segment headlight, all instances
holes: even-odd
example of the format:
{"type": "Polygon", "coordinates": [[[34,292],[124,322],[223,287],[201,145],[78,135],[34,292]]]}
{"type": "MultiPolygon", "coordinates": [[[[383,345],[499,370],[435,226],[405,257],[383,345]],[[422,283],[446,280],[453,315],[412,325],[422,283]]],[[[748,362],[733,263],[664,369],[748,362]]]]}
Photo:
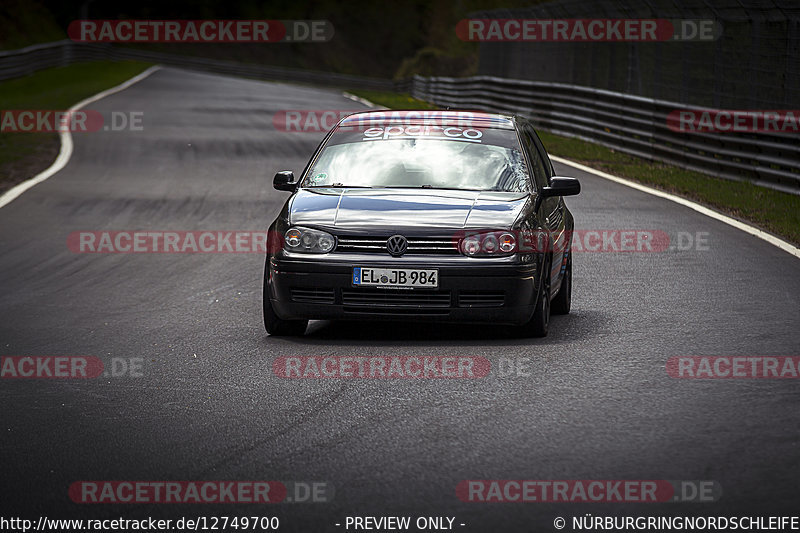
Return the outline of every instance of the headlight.
{"type": "Polygon", "coordinates": [[[300,227],[293,227],[286,231],[284,238],[286,249],[294,252],[311,253],[329,253],[335,248],[335,240],[333,236],[328,233],[318,230],[300,227]]]}
{"type": "Polygon", "coordinates": [[[468,236],[462,239],[460,246],[461,253],[467,256],[503,256],[513,254],[517,249],[517,244],[516,237],[510,232],[497,231],[477,234],[468,236]]]}
{"type": "Polygon", "coordinates": [[[466,255],[473,255],[477,254],[480,250],[480,239],[476,236],[471,236],[463,239],[461,246],[462,252],[466,255]]]}
{"type": "Polygon", "coordinates": [[[503,233],[500,237],[499,246],[500,250],[505,253],[509,253],[514,251],[516,247],[516,241],[515,237],[511,234],[507,233],[503,233]]]}

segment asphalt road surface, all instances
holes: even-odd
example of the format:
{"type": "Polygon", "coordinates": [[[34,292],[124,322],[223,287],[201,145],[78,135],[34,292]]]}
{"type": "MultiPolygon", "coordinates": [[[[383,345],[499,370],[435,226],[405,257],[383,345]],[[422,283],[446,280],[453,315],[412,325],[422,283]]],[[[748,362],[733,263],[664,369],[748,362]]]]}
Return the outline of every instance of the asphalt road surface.
{"type": "Polygon", "coordinates": [[[92,110],[143,112],[143,130],[76,134],[74,155],[65,169],[0,210],[0,355],[75,355],[142,360],[141,376],[104,376],[94,379],[0,380],[2,516],[114,518],[241,515],[279,516],[282,531],[343,531],[346,516],[450,516],[460,531],[554,531],[553,519],[591,513],[598,516],[796,514],[800,473],[800,391],[797,380],[699,380],[670,378],[664,366],[671,356],[800,356],[800,260],[764,242],[686,208],[559,164],[557,172],[582,179],[583,194],[567,200],[579,230],[660,230],[671,236],[673,249],[655,253],[575,253],[573,313],[553,318],[548,338],[515,339],[506,328],[412,324],[313,322],[303,338],[270,338],[264,332],[261,311],[263,257],[259,254],[78,254],[67,249],[67,235],[76,230],[265,230],[288,195],[272,189],[271,178],[278,169],[301,171],[323,133],[286,133],[273,128],[273,114],[286,109],[360,109],[337,91],[164,69],[126,90],[91,105],[92,110]],[[69,485],[79,480],[268,480],[325,482],[332,497],[329,502],[258,505],[75,504],[68,496],[69,485]],[[454,490],[460,481],[479,479],[578,480],[711,480],[723,491],[714,503],[480,503],[459,501],[454,490]],[[276,357],[294,355],[424,355],[483,356],[493,364],[490,375],[481,379],[283,379],[272,374],[276,357]],[[685,245],[700,233],[701,247],[685,245]]]}

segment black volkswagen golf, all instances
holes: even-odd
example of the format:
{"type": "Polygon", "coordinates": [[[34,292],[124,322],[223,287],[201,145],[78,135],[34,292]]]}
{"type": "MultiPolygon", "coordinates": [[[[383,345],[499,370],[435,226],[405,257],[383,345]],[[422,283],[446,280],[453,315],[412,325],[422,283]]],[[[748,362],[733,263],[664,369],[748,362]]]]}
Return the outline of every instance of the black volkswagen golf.
{"type": "Polygon", "coordinates": [[[564,314],[570,310],[572,263],[570,251],[573,218],[561,197],[580,193],[580,184],[575,178],[555,177],[551,162],[530,122],[520,117],[461,111],[372,112],[348,115],[325,137],[298,180],[290,170],[277,173],[274,179],[274,188],[292,193],[269,230],[263,300],[265,327],[270,335],[303,335],[309,319],[414,320],[516,325],[528,336],[546,336],[551,312],[564,314]]]}

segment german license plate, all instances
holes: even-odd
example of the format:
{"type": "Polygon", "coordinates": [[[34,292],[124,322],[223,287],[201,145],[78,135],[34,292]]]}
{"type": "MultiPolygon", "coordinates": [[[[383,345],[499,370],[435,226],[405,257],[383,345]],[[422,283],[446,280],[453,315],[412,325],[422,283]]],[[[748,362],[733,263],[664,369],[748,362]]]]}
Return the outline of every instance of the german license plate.
{"type": "Polygon", "coordinates": [[[353,270],[353,285],[358,286],[368,286],[398,288],[438,288],[438,269],[411,269],[356,267],[353,270]]]}

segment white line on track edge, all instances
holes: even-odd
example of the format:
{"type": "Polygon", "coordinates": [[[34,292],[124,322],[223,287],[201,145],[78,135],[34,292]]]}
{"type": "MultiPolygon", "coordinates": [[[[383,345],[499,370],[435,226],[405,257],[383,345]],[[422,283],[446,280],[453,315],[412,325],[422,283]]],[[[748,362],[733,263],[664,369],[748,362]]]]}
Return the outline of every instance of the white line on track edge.
{"type": "MultiPolygon", "coordinates": [[[[68,130],[59,132],[61,146],[58,156],[48,168],[30,179],[16,185],[0,196],[0,208],[7,205],[27,190],[44,181],[65,167],[69,161],[73,150],[72,135],[68,130]]],[[[69,108],[70,113],[76,111],[87,105],[95,102],[105,97],[119,92],[144,79],[161,68],[158,64],[151,67],[134,77],[117,86],[113,87],[81,101],[69,108]]]]}
{"type": "Polygon", "coordinates": [[[342,95],[344,97],[373,109],[378,110],[385,110],[389,108],[379,106],[368,100],[357,96],[352,94],[348,92],[343,92],[342,95]]]}
{"type": "Polygon", "coordinates": [[[785,241],[756,227],[750,225],[684,198],[594,169],[567,159],[551,155],[550,157],[553,161],[570,166],[591,174],[655,196],[666,199],[689,208],[709,217],[722,222],[765,241],[779,248],[796,257],[800,258],[800,249],[785,241]]]}

